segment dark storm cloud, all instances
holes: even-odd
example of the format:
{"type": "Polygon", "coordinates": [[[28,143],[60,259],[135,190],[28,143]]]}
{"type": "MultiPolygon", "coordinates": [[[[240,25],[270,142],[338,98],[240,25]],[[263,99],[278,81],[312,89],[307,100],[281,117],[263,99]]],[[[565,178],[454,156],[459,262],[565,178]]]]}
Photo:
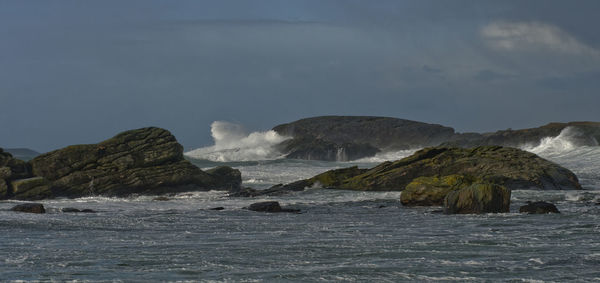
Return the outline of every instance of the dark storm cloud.
{"type": "Polygon", "coordinates": [[[596,92],[600,62],[598,34],[593,32],[599,21],[591,10],[598,11],[598,1],[579,1],[574,4],[561,1],[318,1],[1,1],[0,7],[0,97],[4,108],[0,113],[0,147],[26,146],[46,150],[74,143],[96,142],[122,130],[151,125],[169,128],[187,148],[210,143],[209,126],[216,119],[243,123],[249,128],[262,129],[303,117],[328,114],[392,116],[448,125],[463,131],[477,131],[536,126],[550,121],[599,120],[593,105],[598,105],[600,99],[590,93],[596,92]],[[550,110],[564,104],[561,112],[550,110]]]}

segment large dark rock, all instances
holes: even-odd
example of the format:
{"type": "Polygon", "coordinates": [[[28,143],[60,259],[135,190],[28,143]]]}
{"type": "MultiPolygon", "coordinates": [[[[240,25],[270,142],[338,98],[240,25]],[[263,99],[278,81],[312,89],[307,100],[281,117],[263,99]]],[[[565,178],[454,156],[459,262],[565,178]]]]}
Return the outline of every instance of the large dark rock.
{"type": "Polygon", "coordinates": [[[361,169],[354,167],[327,171],[312,178],[300,181],[304,187],[319,186],[327,188],[374,191],[403,191],[409,183],[419,177],[436,177],[454,175],[464,175],[476,179],[480,182],[497,184],[512,189],[543,189],[558,190],[581,189],[577,177],[569,170],[529,152],[514,148],[494,146],[484,146],[468,149],[444,147],[435,147],[423,149],[408,157],[394,162],[384,162],[370,169],[361,169]]]}
{"type": "Polygon", "coordinates": [[[487,184],[475,183],[467,187],[454,191],[448,193],[444,201],[444,212],[447,214],[469,214],[492,213],[504,213],[509,212],[511,191],[505,187],[493,184],[487,184]]]}
{"type": "Polygon", "coordinates": [[[597,146],[600,139],[600,122],[584,122],[552,123],[535,128],[516,130],[509,129],[490,133],[456,133],[453,128],[438,125],[387,117],[353,116],[323,116],[303,119],[293,122],[276,126],[272,129],[282,135],[292,137],[278,145],[278,149],[289,158],[319,160],[347,161],[375,155],[378,152],[418,148],[441,145],[446,146],[471,147],[487,145],[495,145],[512,147],[535,146],[539,145],[542,139],[548,137],[555,137],[562,133],[568,136],[569,141],[578,146],[582,145],[597,146]]]}
{"type": "MultiPolygon", "coordinates": [[[[183,148],[169,131],[160,128],[151,127],[123,132],[112,138],[97,144],[81,145],[74,145],[38,156],[30,161],[34,176],[42,176],[50,182],[53,196],[76,197],[92,195],[124,196],[132,194],[155,194],[214,189],[230,189],[232,184],[241,181],[241,177],[224,185],[223,176],[214,176],[201,170],[183,158],[183,148]]],[[[230,172],[230,176],[236,175],[230,172]]]]}
{"type": "Polygon", "coordinates": [[[301,210],[294,209],[290,209],[282,208],[278,202],[276,201],[267,201],[265,202],[254,203],[252,204],[246,209],[253,211],[264,212],[298,212],[301,210]]]}
{"type": "Polygon", "coordinates": [[[43,205],[38,203],[23,203],[25,204],[20,204],[15,206],[10,210],[20,212],[35,213],[46,213],[45,209],[43,205]]]}
{"type": "Polygon", "coordinates": [[[525,205],[520,207],[519,210],[520,213],[539,214],[556,213],[560,213],[559,211],[554,204],[542,201],[533,202],[529,201],[528,200],[527,205],[525,205]]]}
{"type": "Polygon", "coordinates": [[[298,120],[290,123],[279,125],[272,129],[280,134],[294,138],[281,143],[278,149],[287,154],[288,158],[347,161],[374,155],[381,150],[396,150],[435,145],[448,140],[454,135],[454,129],[438,125],[387,117],[355,116],[322,116],[298,120]]]}
{"type": "Polygon", "coordinates": [[[241,172],[228,166],[221,166],[214,168],[204,171],[213,177],[215,181],[215,186],[220,187],[218,188],[226,189],[230,191],[234,191],[240,189],[242,183],[241,176],[241,172]]]}

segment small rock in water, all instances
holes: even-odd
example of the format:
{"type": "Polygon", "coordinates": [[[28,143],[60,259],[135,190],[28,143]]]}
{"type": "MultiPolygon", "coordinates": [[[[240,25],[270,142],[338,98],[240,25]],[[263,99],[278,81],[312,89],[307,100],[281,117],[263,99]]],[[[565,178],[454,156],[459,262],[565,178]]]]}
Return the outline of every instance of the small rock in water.
{"type": "Polygon", "coordinates": [[[263,202],[255,203],[251,204],[247,209],[252,211],[265,212],[300,212],[300,210],[296,209],[287,209],[281,208],[280,204],[276,201],[266,201],[268,202],[263,202]]]}
{"type": "Polygon", "coordinates": [[[383,205],[381,205],[377,207],[379,208],[382,209],[380,208],[384,208],[387,206],[383,205]]]}
{"type": "Polygon", "coordinates": [[[20,204],[15,206],[10,210],[20,212],[35,213],[46,213],[45,209],[43,205],[38,203],[23,203],[25,204],[20,204]]]}
{"type": "Polygon", "coordinates": [[[66,207],[68,208],[63,208],[61,211],[64,213],[95,213],[95,211],[91,209],[85,209],[79,210],[81,209],[66,207]]]}
{"type": "Polygon", "coordinates": [[[167,197],[157,197],[153,199],[151,200],[153,201],[167,201],[171,200],[167,197]]]}
{"type": "Polygon", "coordinates": [[[211,210],[215,210],[220,211],[218,210],[223,210],[226,208],[222,207],[215,207],[213,208],[208,209],[211,210]]]}
{"type": "Polygon", "coordinates": [[[542,201],[533,202],[529,201],[528,200],[527,205],[525,205],[520,207],[519,211],[520,213],[539,214],[556,213],[560,213],[559,211],[554,204],[542,201]]]}

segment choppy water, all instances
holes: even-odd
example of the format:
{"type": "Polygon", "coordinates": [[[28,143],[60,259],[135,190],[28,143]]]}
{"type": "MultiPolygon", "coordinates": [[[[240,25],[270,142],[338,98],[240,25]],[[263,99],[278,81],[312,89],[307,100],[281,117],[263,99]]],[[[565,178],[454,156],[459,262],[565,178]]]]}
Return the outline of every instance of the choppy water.
{"type": "MultiPolygon", "coordinates": [[[[600,281],[600,204],[600,147],[581,147],[562,150],[529,149],[574,171],[580,178],[586,191],[512,191],[511,213],[476,215],[446,215],[435,213],[436,208],[405,208],[399,203],[399,192],[358,192],[314,189],[288,196],[252,199],[226,197],[223,192],[199,192],[179,195],[169,201],[152,201],[152,197],[60,199],[41,201],[49,209],[47,214],[37,215],[8,211],[17,201],[0,202],[0,281],[12,280],[169,281],[290,281],[299,282],[322,281],[356,281],[381,282],[446,280],[451,281],[579,282],[600,281]],[[247,211],[243,207],[262,200],[277,200],[283,205],[302,209],[302,214],[269,214],[247,211]],[[516,212],[528,200],[544,200],[554,202],[562,213],[554,215],[527,215],[516,212]],[[73,214],[59,212],[64,207],[90,208],[99,212],[92,214],[73,214]],[[219,206],[225,207],[222,211],[207,210],[219,206]]],[[[369,167],[379,160],[370,159],[355,163],[284,160],[227,162],[193,161],[204,168],[225,164],[242,170],[245,185],[260,188],[301,179],[330,169],[354,165],[369,167]]]]}

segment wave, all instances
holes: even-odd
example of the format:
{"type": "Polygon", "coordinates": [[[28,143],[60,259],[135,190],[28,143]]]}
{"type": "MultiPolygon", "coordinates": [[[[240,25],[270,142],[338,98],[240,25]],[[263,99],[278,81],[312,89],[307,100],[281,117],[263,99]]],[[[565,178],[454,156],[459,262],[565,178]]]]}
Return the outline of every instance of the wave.
{"type": "Polygon", "coordinates": [[[532,152],[541,156],[554,157],[565,154],[585,148],[589,148],[591,146],[598,146],[598,142],[592,137],[587,136],[581,131],[575,127],[565,127],[558,136],[552,137],[546,137],[542,138],[539,144],[535,146],[527,145],[520,147],[524,150],[532,152]]]}
{"type": "Polygon", "coordinates": [[[283,154],[276,149],[274,146],[290,138],[280,135],[272,130],[261,132],[253,132],[249,133],[242,125],[223,121],[214,121],[211,125],[211,134],[214,141],[214,145],[200,148],[186,152],[185,155],[191,158],[208,160],[219,162],[245,161],[262,160],[269,160],[283,158],[283,154]]]}
{"type": "Polygon", "coordinates": [[[351,161],[353,163],[381,163],[387,161],[392,161],[399,160],[403,158],[407,157],[413,154],[421,148],[416,149],[403,150],[393,151],[386,151],[377,153],[375,156],[362,158],[357,160],[351,161]]]}

